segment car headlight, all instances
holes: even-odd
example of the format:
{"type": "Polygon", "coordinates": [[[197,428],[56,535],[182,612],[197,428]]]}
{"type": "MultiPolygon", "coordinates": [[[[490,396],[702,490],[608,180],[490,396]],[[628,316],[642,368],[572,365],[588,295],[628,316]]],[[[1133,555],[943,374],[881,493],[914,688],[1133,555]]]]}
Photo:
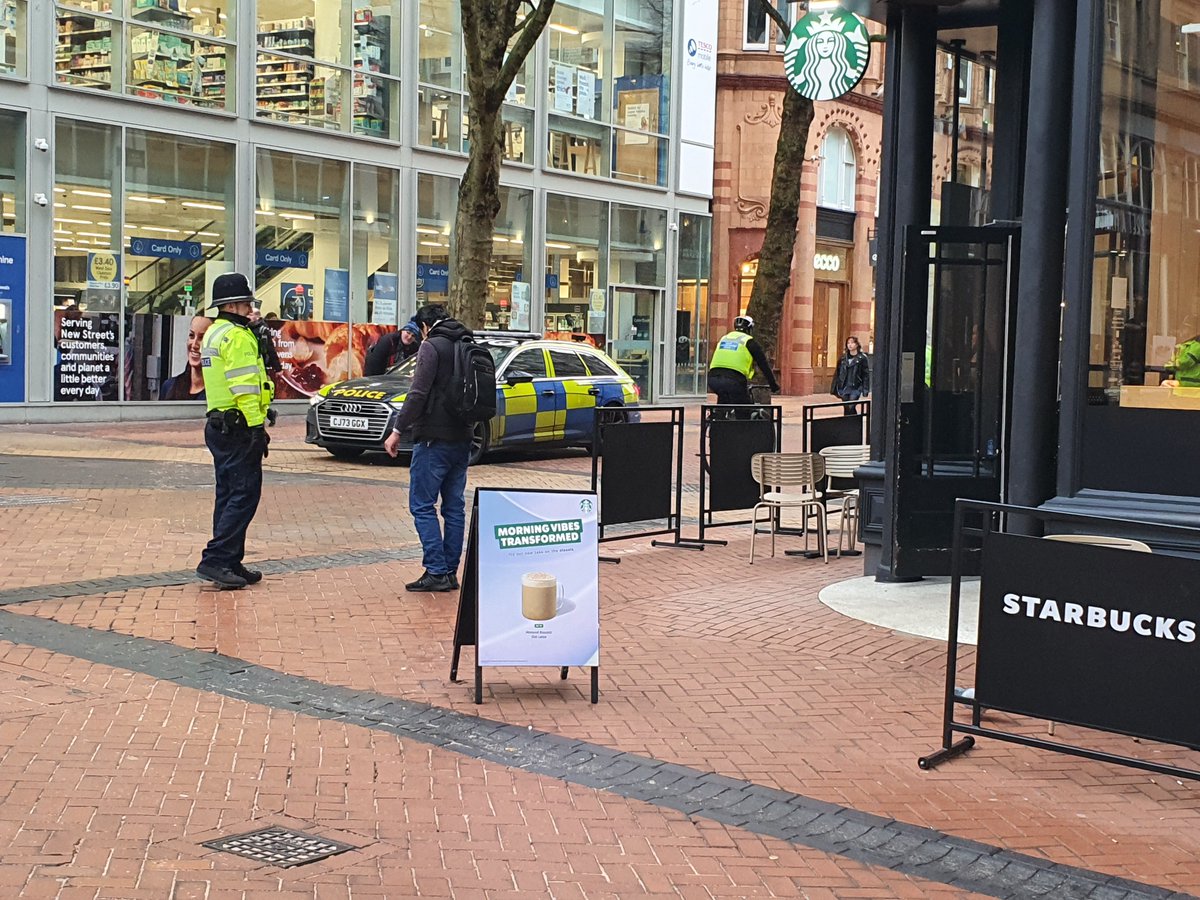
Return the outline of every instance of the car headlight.
{"type": "Polygon", "coordinates": [[[389,404],[393,410],[398,411],[402,410],[404,404],[404,400],[394,400],[389,402],[389,404]]]}
{"type": "Polygon", "coordinates": [[[311,396],[310,399],[310,406],[315,406],[322,402],[324,398],[320,396],[311,396]]]}

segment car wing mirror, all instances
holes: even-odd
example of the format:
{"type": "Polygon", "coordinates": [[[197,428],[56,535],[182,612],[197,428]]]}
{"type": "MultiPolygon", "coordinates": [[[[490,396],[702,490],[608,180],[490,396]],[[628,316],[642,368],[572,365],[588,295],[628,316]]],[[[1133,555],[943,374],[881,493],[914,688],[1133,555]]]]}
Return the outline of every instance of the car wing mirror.
{"type": "Polygon", "coordinates": [[[534,379],[534,374],[518,370],[507,372],[504,379],[507,384],[512,385],[531,383],[534,379]]]}

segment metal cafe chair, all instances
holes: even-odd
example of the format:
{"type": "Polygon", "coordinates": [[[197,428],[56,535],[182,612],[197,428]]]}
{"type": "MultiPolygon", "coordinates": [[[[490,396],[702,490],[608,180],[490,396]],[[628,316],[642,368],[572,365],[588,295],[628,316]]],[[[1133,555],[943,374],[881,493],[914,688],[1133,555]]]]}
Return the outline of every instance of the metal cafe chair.
{"type": "Polygon", "coordinates": [[[828,489],[826,493],[827,507],[830,514],[837,513],[839,534],[838,553],[842,553],[843,538],[848,534],[849,538],[848,550],[853,551],[856,546],[859,514],[859,490],[855,487],[838,488],[837,483],[849,481],[852,485],[856,469],[869,460],[870,449],[868,444],[828,446],[819,451],[825,462],[828,489]],[[836,507],[833,501],[840,501],[836,507]]]}
{"type": "MultiPolygon", "coordinates": [[[[760,521],[758,514],[760,509],[767,509],[771,538],[771,556],[775,556],[776,542],[776,515],[782,508],[799,508],[804,511],[806,523],[810,512],[816,512],[818,546],[826,564],[828,561],[828,546],[826,529],[827,511],[819,485],[825,476],[825,461],[820,455],[812,453],[758,453],[751,457],[752,476],[760,488],[760,499],[752,511],[752,528],[750,552],[750,565],[754,562],[755,539],[760,521]]],[[[807,526],[805,534],[807,544],[807,526]]]]}

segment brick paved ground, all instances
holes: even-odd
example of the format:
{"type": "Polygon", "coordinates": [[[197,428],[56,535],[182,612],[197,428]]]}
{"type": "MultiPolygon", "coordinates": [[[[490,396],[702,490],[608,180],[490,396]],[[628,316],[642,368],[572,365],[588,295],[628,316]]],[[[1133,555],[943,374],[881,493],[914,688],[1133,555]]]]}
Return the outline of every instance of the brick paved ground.
{"type": "MultiPolygon", "coordinates": [[[[604,794],[341,725],[266,710],[25,647],[0,645],[0,825],[26,856],[0,861],[0,885],[27,884],[27,896],[155,896],[207,883],[215,897],[282,888],[337,898],[373,886],[377,895],[532,896],[687,896],[699,877],[718,896],[927,896],[948,888],[604,794]],[[298,869],[294,877],[205,854],[194,845],[223,826],[282,816],[374,840],[377,856],[298,869]],[[533,882],[514,882],[503,870],[515,847],[533,882]],[[126,879],[116,887],[104,881],[105,840],[126,879]],[[403,819],[409,806],[436,821],[403,819]]],[[[599,706],[587,705],[582,677],[565,683],[539,670],[491,672],[485,716],[750,781],[1051,860],[1183,891],[1200,892],[1200,798],[1193,783],[984,741],[966,757],[928,774],[914,760],[936,744],[943,646],[844,619],[816,601],[821,585],[858,574],[857,562],[766,559],[748,567],[745,529],[730,529],[731,546],[697,553],[618,543],[622,565],[602,567],[603,693],[599,706]]],[[[214,651],[294,675],[477,714],[465,687],[447,682],[454,599],[404,594],[401,586],[420,566],[394,559],[270,578],[251,591],[220,595],[193,584],[130,589],[8,606],[8,612],[214,651]]],[[[211,478],[194,423],[12,428],[0,437],[0,591],[53,583],[186,569],[207,537],[211,478]],[[67,504],[1,506],[19,498],[68,498],[67,504]]],[[[255,558],[281,559],[352,550],[413,551],[402,465],[341,463],[302,445],[299,422],[284,423],[274,443],[264,506],[252,532],[255,558]]],[[[471,471],[474,484],[585,487],[588,460],[568,451],[495,462],[471,471]]],[[[1093,745],[1196,767],[1197,754],[1090,734],[1093,745]]],[[[1058,736],[1084,738],[1060,725],[1058,736]]]]}

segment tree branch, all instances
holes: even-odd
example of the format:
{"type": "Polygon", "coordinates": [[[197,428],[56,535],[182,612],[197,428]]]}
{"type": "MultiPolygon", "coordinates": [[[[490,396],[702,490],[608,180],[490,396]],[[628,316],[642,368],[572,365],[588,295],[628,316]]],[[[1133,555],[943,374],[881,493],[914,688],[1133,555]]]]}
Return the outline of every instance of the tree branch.
{"type": "Polygon", "coordinates": [[[541,0],[531,14],[522,22],[514,44],[509,52],[493,88],[502,98],[507,93],[522,65],[543,32],[552,12],[556,0],[541,0]]]}
{"type": "MultiPolygon", "coordinates": [[[[772,0],[760,0],[767,14],[785,35],[790,34],[791,27],[787,20],[786,16],[778,10],[772,0]]],[[[803,0],[798,1],[803,3],[803,0]]],[[[807,7],[806,3],[803,4],[807,7]]]]}

